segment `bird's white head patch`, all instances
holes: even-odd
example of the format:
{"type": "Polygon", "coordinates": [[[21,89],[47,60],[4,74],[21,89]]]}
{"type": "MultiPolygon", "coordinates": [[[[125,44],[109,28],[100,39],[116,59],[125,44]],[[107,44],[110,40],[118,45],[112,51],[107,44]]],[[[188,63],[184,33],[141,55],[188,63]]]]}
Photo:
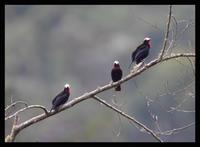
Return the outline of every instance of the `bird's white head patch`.
{"type": "Polygon", "coordinates": [[[70,85],[66,83],[64,87],[66,88],[70,88],[70,85]]]}
{"type": "Polygon", "coordinates": [[[115,64],[119,65],[119,61],[114,61],[114,65],[115,64]]]}
{"type": "Polygon", "coordinates": [[[152,39],[147,37],[145,38],[143,39],[147,41],[151,40],[152,39]]]}

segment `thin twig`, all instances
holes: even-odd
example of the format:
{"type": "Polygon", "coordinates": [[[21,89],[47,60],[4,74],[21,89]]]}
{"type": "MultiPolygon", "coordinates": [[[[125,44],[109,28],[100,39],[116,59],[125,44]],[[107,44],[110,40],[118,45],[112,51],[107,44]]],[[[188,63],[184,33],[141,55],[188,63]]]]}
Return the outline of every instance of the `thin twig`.
{"type": "Polygon", "coordinates": [[[188,65],[183,63],[180,61],[176,59],[175,60],[176,62],[184,67],[190,67],[188,65]]]}
{"type": "Polygon", "coordinates": [[[187,57],[188,60],[191,66],[193,72],[194,78],[195,76],[195,69],[193,63],[189,57],[187,57]]]}
{"type": "MultiPolygon", "coordinates": [[[[178,105],[174,107],[170,107],[170,111],[169,109],[167,112],[180,111],[180,109],[177,108],[179,108],[190,98],[187,97],[183,99],[178,105]]],[[[183,111],[188,111],[186,110],[181,110],[183,111]]],[[[194,110],[194,112],[195,112],[195,111],[194,110]]]]}
{"type": "Polygon", "coordinates": [[[23,108],[19,110],[13,114],[5,118],[5,120],[11,119],[13,117],[24,111],[28,109],[36,108],[40,108],[40,109],[44,110],[45,113],[48,114],[48,110],[43,106],[39,105],[30,105],[30,106],[23,108]]]}
{"type": "Polygon", "coordinates": [[[183,35],[188,28],[195,23],[193,22],[189,22],[191,23],[188,23],[182,31],[183,32],[180,32],[177,36],[177,41],[182,35],[183,37],[183,35]]]}
{"type": "MultiPolygon", "coordinates": [[[[5,110],[5,116],[6,118],[8,114],[7,110],[8,112],[8,109],[13,107],[17,104],[24,104],[26,108],[27,106],[28,108],[28,104],[24,101],[19,101],[13,102],[13,98],[11,96],[11,104],[6,107],[5,110]]],[[[10,112],[9,111],[9,113],[10,113],[10,112]]]]}
{"type": "Polygon", "coordinates": [[[175,16],[172,15],[172,17],[175,23],[175,35],[174,39],[176,42],[178,31],[178,24],[176,19],[175,16]]]}
{"type": "Polygon", "coordinates": [[[191,123],[185,126],[178,128],[176,128],[174,129],[161,132],[156,132],[156,134],[163,135],[170,135],[175,134],[180,132],[178,131],[181,131],[190,127],[194,125],[196,123],[194,122],[191,123]]]}
{"type": "Polygon", "coordinates": [[[186,110],[180,109],[176,109],[174,110],[178,112],[189,113],[195,113],[195,110],[186,110]]]}
{"type": "Polygon", "coordinates": [[[189,84],[184,87],[180,89],[168,92],[160,94],[157,94],[157,96],[150,98],[146,96],[145,98],[149,104],[151,101],[151,103],[158,99],[160,97],[162,97],[166,95],[176,95],[176,94],[181,92],[192,86],[194,82],[194,80],[192,80],[189,84]]]}
{"type": "MultiPolygon", "coordinates": [[[[171,49],[171,53],[173,48],[174,48],[174,45],[176,43],[176,37],[177,37],[177,29],[178,29],[178,25],[175,17],[172,15],[171,16],[173,19],[172,19],[173,21],[172,22],[175,22],[175,33],[174,33],[174,31],[173,31],[174,29],[171,29],[172,30],[172,35],[171,36],[172,39],[171,39],[169,46],[166,50],[165,52],[166,52],[166,54],[169,52],[169,54],[170,54],[169,50],[171,49]],[[175,35],[174,35],[175,34],[175,35]]],[[[170,31],[169,31],[170,32],[170,31]]]]}
{"type": "Polygon", "coordinates": [[[14,102],[9,105],[5,108],[5,112],[6,111],[10,108],[16,105],[17,104],[21,104],[19,103],[26,105],[24,106],[28,107],[28,103],[24,101],[18,101],[14,102]]]}
{"type": "MultiPolygon", "coordinates": [[[[166,53],[168,53],[168,52],[172,47],[173,49],[174,42],[176,42],[172,39],[170,43],[169,44],[168,48],[166,49],[166,53]]],[[[169,52],[169,54],[170,54],[170,53],[169,52]]],[[[166,55],[167,57],[167,54],[166,55]]]]}
{"type": "Polygon", "coordinates": [[[169,17],[167,23],[167,27],[164,40],[163,46],[160,54],[159,57],[160,61],[162,59],[165,51],[168,39],[169,33],[170,24],[171,20],[172,9],[172,5],[170,5],[169,8],[170,9],[169,12],[169,17]]]}
{"type": "Polygon", "coordinates": [[[175,44],[183,35],[194,23],[195,22],[189,22],[191,23],[187,23],[185,27],[182,31],[182,33],[181,31],[178,35],[178,32],[176,36],[175,35],[174,43],[172,48],[174,48],[178,45],[176,44],[175,44]]]}
{"type": "Polygon", "coordinates": [[[105,105],[109,108],[113,110],[119,114],[121,114],[121,115],[135,123],[141,127],[146,131],[152,135],[157,141],[162,142],[163,142],[153,131],[146,126],[140,122],[138,121],[134,118],[130,116],[124,112],[111,105],[104,100],[101,99],[97,96],[93,96],[94,99],[105,105]]]}

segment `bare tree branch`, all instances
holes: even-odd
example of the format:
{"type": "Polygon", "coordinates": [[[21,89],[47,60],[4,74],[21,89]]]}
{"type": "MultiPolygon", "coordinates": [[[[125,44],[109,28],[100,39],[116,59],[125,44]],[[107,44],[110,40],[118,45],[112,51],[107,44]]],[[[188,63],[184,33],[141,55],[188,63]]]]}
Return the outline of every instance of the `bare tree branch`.
{"type": "Polygon", "coordinates": [[[12,98],[11,100],[11,104],[6,107],[5,110],[6,111],[10,108],[16,105],[17,104],[23,104],[27,107],[28,107],[28,103],[24,101],[20,101],[12,102],[12,98]]]}
{"type": "Polygon", "coordinates": [[[168,41],[169,31],[171,19],[172,14],[171,16],[172,12],[172,5],[170,5],[169,8],[170,9],[169,12],[169,17],[167,23],[167,27],[164,40],[163,46],[160,54],[159,55],[159,56],[160,61],[163,57],[166,47],[168,41]]]}
{"type": "Polygon", "coordinates": [[[170,135],[178,133],[181,131],[186,129],[194,125],[196,123],[193,122],[185,126],[178,128],[174,129],[161,132],[156,132],[156,134],[165,135],[170,135]]]}
{"type": "MultiPolygon", "coordinates": [[[[159,98],[160,97],[162,97],[166,95],[176,95],[176,94],[181,92],[192,86],[194,82],[194,80],[192,80],[189,84],[182,88],[177,90],[171,91],[165,92],[167,93],[157,94],[157,96],[150,98],[146,96],[144,96],[147,101],[147,106],[149,106],[151,101],[151,104],[153,102],[159,98]]],[[[166,111],[169,112],[173,110],[171,110],[166,111]]]]}
{"type": "MultiPolygon", "coordinates": [[[[176,42],[177,33],[178,29],[178,25],[176,19],[172,14],[171,17],[172,18],[174,19],[172,19],[173,21],[172,20],[173,24],[175,23],[175,34],[174,31],[173,27],[171,30],[171,35],[172,33],[171,38],[172,38],[168,47],[165,52],[166,52],[166,55],[169,51],[169,55],[171,51],[172,53],[172,49],[173,49],[175,45],[174,45],[176,42]]],[[[174,25],[172,26],[174,27],[174,25]]]]}
{"type": "Polygon", "coordinates": [[[75,105],[85,100],[93,97],[93,96],[98,94],[104,91],[108,90],[117,86],[118,85],[126,82],[145,71],[151,67],[155,66],[155,65],[163,62],[169,60],[177,58],[188,57],[195,57],[195,54],[193,53],[179,53],[181,54],[176,54],[169,56],[165,57],[161,60],[158,58],[152,61],[134,72],[132,72],[125,77],[118,81],[119,82],[110,83],[104,86],[98,88],[88,93],[86,93],[79,97],[75,98],[62,106],[61,108],[56,111],[48,112],[45,107],[39,105],[35,105],[29,106],[20,110],[11,116],[8,117],[4,120],[6,120],[11,117],[15,116],[20,112],[24,111],[24,109],[35,108],[40,108],[44,110],[46,112],[42,114],[34,117],[18,125],[16,129],[15,130],[17,133],[15,133],[15,138],[17,134],[24,129],[29,126],[36,123],[41,121],[64,110],[74,106],[75,105]]]}
{"type": "Polygon", "coordinates": [[[193,72],[194,78],[195,76],[195,65],[194,67],[193,63],[189,57],[187,57],[188,60],[191,66],[193,72]]]}
{"type": "Polygon", "coordinates": [[[176,19],[175,16],[172,15],[172,17],[175,23],[175,34],[174,37],[175,35],[174,40],[176,42],[178,31],[178,24],[176,19]]]}
{"type": "Polygon", "coordinates": [[[143,128],[146,132],[150,133],[157,141],[162,142],[163,142],[153,131],[140,122],[138,121],[134,118],[130,116],[124,112],[109,104],[104,100],[103,100],[96,96],[93,96],[94,99],[105,105],[109,108],[113,110],[119,114],[120,114],[131,121],[135,123],[139,126],[143,128]]]}
{"type": "Polygon", "coordinates": [[[179,109],[175,108],[175,109],[172,110],[174,111],[187,113],[195,113],[195,110],[187,110],[179,109]]]}
{"type": "Polygon", "coordinates": [[[24,111],[28,109],[39,108],[43,110],[44,110],[45,113],[48,114],[48,110],[43,106],[39,105],[30,105],[30,106],[23,108],[19,110],[13,114],[5,118],[5,120],[11,119],[13,117],[24,111]]]}
{"type": "Polygon", "coordinates": [[[187,24],[183,30],[182,29],[182,33],[181,31],[177,36],[177,41],[182,35],[183,37],[183,35],[188,28],[195,23],[192,21],[189,23],[187,23],[187,24]]]}
{"type": "Polygon", "coordinates": [[[5,142],[13,142],[15,138],[15,137],[18,133],[17,128],[18,117],[16,114],[14,119],[13,124],[10,135],[7,136],[5,140],[5,142]]]}
{"type": "MultiPolygon", "coordinates": [[[[175,27],[175,32],[174,34],[174,29],[171,29],[172,36],[171,38],[173,39],[171,39],[169,47],[167,48],[165,52],[169,54],[173,51],[171,50],[177,46],[177,40],[179,40],[182,35],[183,37],[183,35],[194,23],[194,22],[190,20],[190,21],[183,20],[185,21],[182,21],[187,23],[184,29],[179,33],[178,32],[178,23],[175,17],[176,16],[171,15],[172,20],[174,20],[171,22],[174,22],[175,26],[172,27],[175,27]]],[[[170,34],[170,29],[169,32],[170,34]]]]}
{"type": "Polygon", "coordinates": [[[170,110],[166,111],[169,112],[175,111],[188,112],[194,112],[196,111],[185,110],[177,109],[180,108],[183,104],[184,103],[190,98],[187,97],[181,101],[181,103],[174,107],[170,107],[170,110]]]}

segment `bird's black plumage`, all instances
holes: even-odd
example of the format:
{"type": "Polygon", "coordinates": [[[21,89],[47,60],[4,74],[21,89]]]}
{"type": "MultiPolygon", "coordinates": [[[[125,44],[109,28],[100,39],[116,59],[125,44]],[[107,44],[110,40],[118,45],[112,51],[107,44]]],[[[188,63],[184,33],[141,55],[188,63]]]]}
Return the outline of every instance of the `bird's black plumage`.
{"type": "MultiPolygon", "coordinates": [[[[111,75],[112,79],[113,82],[117,82],[117,81],[121,80],[123,72],[122,71],[118,62],[116,63],[114,63],[114,65],[111,71],[111,75]]],[[[121,91],[121,87],[119,84],[115,89],[115,91],[121,91]]]]}
{"type": "Polygon", "coordinates": [[[130,68],[132,63],[135,61],[137,65],[138,64],[146,58],[149,54],[150,44],[149,45],[150,38],[147,39],[149,40],[144,40],[144,42],[136,48],[135,52],[134,50],[131,57],[132,61],[129,67],[130,68]]]}
{"type": "Polygon", "coordinates": [[[53,100],[52,102],[52,106],[51,111],[54,110],[56,110],[59,106],[65,104],[63,103],[67,102],[68,99],[70,95],[69,87],[65,88],[64,89],[64,90],[57,95],[53,100]]]}

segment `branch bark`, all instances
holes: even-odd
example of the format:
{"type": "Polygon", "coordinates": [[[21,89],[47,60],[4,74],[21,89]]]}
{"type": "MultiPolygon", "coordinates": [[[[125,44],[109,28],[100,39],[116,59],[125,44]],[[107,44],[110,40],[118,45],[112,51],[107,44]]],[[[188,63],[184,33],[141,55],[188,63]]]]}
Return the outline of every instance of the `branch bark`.
{"type": "Polygon", "coordinates": [[[162,59],[167,45],[169,33],[170,24],[172,15],[171,16],[172,12],[172,5],[170,5],[169,8],[170,9],[169,12],[169,17],[167,23],[167,27],[164,40],[163,46],[160,54],[159,57],[160,61],[162,59]]]}
{"type": "MultiPolygon", "coordinates": [[[[44,109],[45,113],[42,114],[32,118],[16,126],[14,135],[13,140],[14,140],[17,134],[24,129],[30,126],[47,118],[63,111],[70,108],[79,103],[87,99],[91,98],[100,93],[115,87],[120,84],[127,82],[129,80],[145,71],[151,67],[163,62],[169,60],[177,58],[188,57],[195,57],[195,54],[193,53],[179,53],[181,54],[176,54],[162,58],[161,60],[158,58],[154,60],[137,70],[137,71],[129,73],[126,77],[122,78],[120,81],[108,84],[104,86],[98,88],[88,93],[86,93],[79,97],[75,98],[62,106],[58,111],[48,112],[44,106],[44,109]]],[[[20,112],[16,112],[15,116],[20,112]]],[[[22,111],[21,109],[20,113],[22,111]]]]}
{"type": "Polygon", "coordinates": [[[10,108],[14,106],[15,106],[15,105],[20,103],[25,105],[27,107],[28,106],[27,102],[23,101],[18,101],[14,102],[9,105],[5,108],[5,112],[6,111],[10,108]]]}
{"type": "Polygon", "coordinates": [[[11,104],[6,107],[5,110],[5,117],[7,117],[8,113],[7,114],[8,109],[12,108],[13,107],[17,104],[24,104],[26,108],[27,106],[28,108],[28,106],[27,102],[23,101],[20,101],[12,102],[12,96],[11,98],[11,104]]]}
{"type": "Polygon", "coordinates": [[[46,114],[48,114],[48,110],[43,106],[39,105],[31,105],[29,106],[28,106],[19,110],[13,114],[5,118],[5,120],[11,119],[13,117],[26,110],[35,108],[39,108],[43,110],[46,114]]]}
{"type": "Polygon", "coordinates": [[[93,96],[93,98],[106,106],[111,109],[120,114],[126,118],[130,120],[134,123],[141,127],[146,131],[152,135],[157,141],[162,142],[163,142],[153,131],[146,126],[140,122],[138,121],[134,118],[130,116],[124,112],[107,103],[105,100],[103,100],[96,96],[93,96]]]}

